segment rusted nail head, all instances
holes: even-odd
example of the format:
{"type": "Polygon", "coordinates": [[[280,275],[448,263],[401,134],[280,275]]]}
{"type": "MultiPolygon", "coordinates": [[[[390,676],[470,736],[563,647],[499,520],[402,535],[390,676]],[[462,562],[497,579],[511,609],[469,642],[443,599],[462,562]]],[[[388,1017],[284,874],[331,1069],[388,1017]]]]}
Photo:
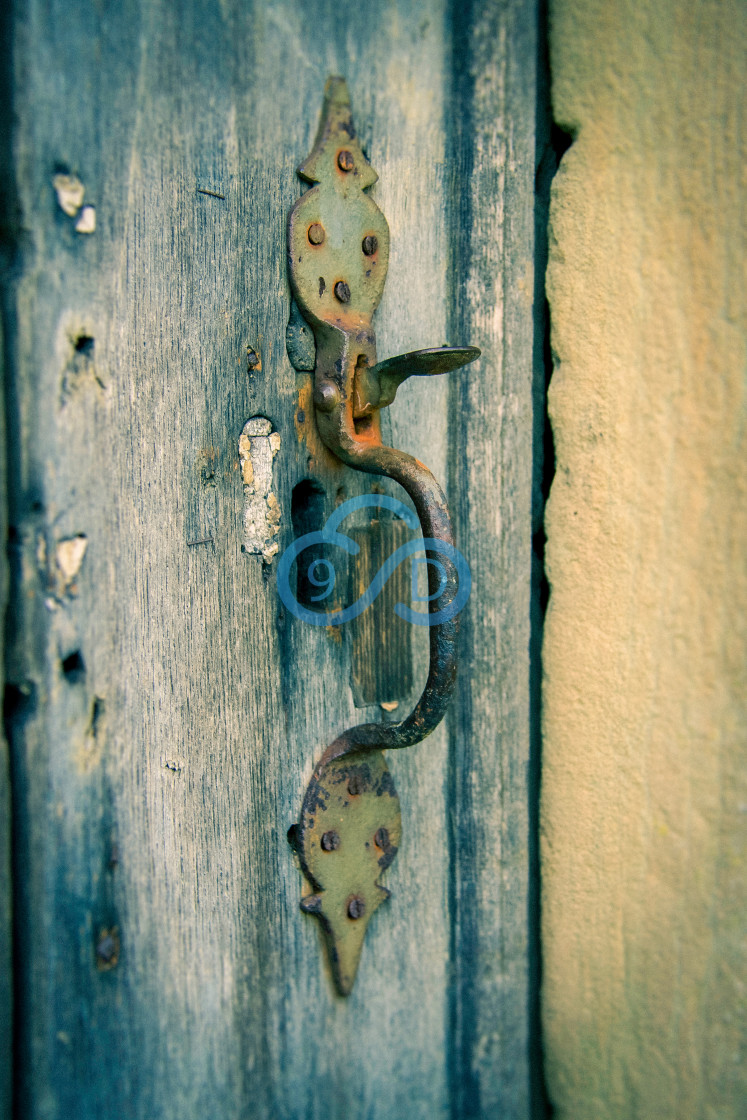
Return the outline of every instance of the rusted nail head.
{"type": "Polygon", "coordinates": [[[378,248],[378,238],[374,235],[368,235],[363,239],[362,246],[362,251],[367,256],[371,256],[375,254],[378,248]]]}
{"type": "Polygon", "coordinates": [[[116,947],[114,939],[111,934],[107,934],[98,941],[96,948],[96,953],[99,958],[105,962],[110,962],[114,956],[116,951],[116,947]]]}
{"type": "Polygon", "coordinates": [[[321,846],[323,850],[327,852],[336,851],[340,846],[340,835],[334,830],[329,830],[322,835],[321,840],[321,846]]]}
{"type": "Polygon", "coordinates": [[[363,784],[359,776],[354,774],[350,778],[348,782],[348,791],[351,796],[359,796],[363,791],[363,784]]]}
{"type": "Polygon", "coordinates": [[[377,846],[383,850],[387,850],[390,844],[388,831],[385,827],[381,827],[375,832],[374,841],[377,846]]]}
{"type": "Polygon", "coordinates": [[[258,368],[260,364],[260,357],[256,350],[251,347],[247,347],[247,366],[249,370],[252,370],[258,368]]]}
{"type": "Polygon", "coordinates": [[[322,381],[314,388],[314,401],[315,405],[320,411],[329,412],[333,410],[338,406],[340,399],[340,393],[338,388],[332,381],[322,381]]]}
{"type": "Polygon", "coordinates": [[[113,968],[118,964],[120,947],[117,927],[110,929],[102,929],[99,934],[95,949],[97,966],[101,970],[108,970],[113,968]]]}
{"type": "Polygon", "coordinates": [[[316,246],[320,245],[324,242],[326,235],[323,226],[319,223],[314,223],[309,226],[307,237],[310,243],[316,246]]]}
{"type": "Polygon", "coordinates": [[[353,170],[355,165],[353,155],[349,150],[343,149],[338,153],[338,165],[341,170],[345,172],[349,172],[353,170]]]}
{"type": "Polygon", "coordinates": [[[351,919],[356,920],[362,917],[365,911],[365,903],[363,899],[358,896],[355,896],[348,901],[347,911],[348,915],[351,919]]]}
{"type": "Polygon", "coordinates": [[[348,285],[345,281],[337,281],[334,286],[334,294],[340,303],[347,303],[350,299],[350,289],[348,285]]]}

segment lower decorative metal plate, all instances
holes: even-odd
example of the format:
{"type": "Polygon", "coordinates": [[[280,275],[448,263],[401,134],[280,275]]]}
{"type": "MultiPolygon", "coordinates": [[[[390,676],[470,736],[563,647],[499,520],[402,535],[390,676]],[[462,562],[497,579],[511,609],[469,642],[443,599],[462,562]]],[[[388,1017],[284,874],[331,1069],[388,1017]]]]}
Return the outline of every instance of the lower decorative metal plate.
{"type": "Polygon", "coordinates": [[[293,841],[300,858],[304,872],[314,891],[301,901],[301,909],[319,917],[325,932],[334,980],[340,994],[348,995],[353,986],[368,923],[379,905],[389,897],[389,891],[379,883],[379,878],[396,856],[401,837],[401,816],[399,799],[382,751],[374,750],[360,755],[351,755],[318,764],[308,786],[293,841]]]}

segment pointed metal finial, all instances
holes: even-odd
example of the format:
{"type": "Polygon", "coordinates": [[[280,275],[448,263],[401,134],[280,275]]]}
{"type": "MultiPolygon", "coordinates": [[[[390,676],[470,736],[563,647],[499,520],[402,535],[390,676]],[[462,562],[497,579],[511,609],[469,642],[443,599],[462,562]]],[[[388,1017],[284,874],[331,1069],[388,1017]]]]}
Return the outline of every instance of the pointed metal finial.
{"type": "MultiPolygon", "coordinates": [[[[349,95],[344,79],[336,77],[328,79],[320,124],[313,150],[298,170],[299,176],[315,184],[298,199],[289,218],[289,271],[295,299],[307,322],[352,331],[368,328],[383,291],[388,266],[389,232],[386,219],[366,190],[376,181],[377,175],[363,153],[352,120],[349,95]]],[[[371,365],[375,362],[373,345],[361,350],[371,365]]]]}
{"type": "Polygon", "coordinates": [[[300,909],[319,918],[325,931],[329,958],[336,987],[341,995],[348,995],[353,986],[369,921],[376,910],[389,896],[389,891],[380,885],[379,878],[396,856],[401,837],[401,817],[399,800],[382,751],[373,751],[357,758],[341,758],[318,766],[307,789],[294,841],[304,872],[313,890],[302,900],[300,909]]]}
{"type": "Polygon", "coordinates": [[[350,99],[345,79],[341,77],[330,77],[325,85],[325,98],[319,127],[312,152],[298,168],[299,177],[313,183],[319,182],[330,172],[341,171],[362,189],[370,187],[379,177],[363,153],[353,123],[350,99]]]}

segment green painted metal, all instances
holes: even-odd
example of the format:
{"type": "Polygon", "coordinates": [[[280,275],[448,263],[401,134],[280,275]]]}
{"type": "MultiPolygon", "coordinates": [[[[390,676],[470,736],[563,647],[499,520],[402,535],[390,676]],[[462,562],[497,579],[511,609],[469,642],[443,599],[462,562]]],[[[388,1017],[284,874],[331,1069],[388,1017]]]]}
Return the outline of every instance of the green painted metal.
{"type": "Polygon", "coordinates": [[[319,916],[326,934],[330,959],[336,984],[341,994],[349,994],[354,981],[368,924],[375,911],[389,896],[389,891],[380,885],[379,878],[396,856],[401,836],[401,817],[399,799],[382,751],[373,751],[360,758],[340,758],[318,768],[311,780],[304,801],[298,833],[302,839],[300,854],[305,873],[315,891],[302,900],[302,910],[319,916]]]}
{"type": "Polygon", "coordinates": [[[289,220],[289,268],[296,300],[309,324],[333,337],[341,332],[354,337],[362,353],[375,364],[375,345],[370,334],[371,317],[380,300],[385,283],[389,254],[389,229],[384,215],[364,191],[379,178],[363,153],[354,128],[346,82],[341,78],[331,78],[327,83],[322,118],[312,153],[297,170],[300,177],[314,184],[296,203],[289,220]]]}
{"type": "Polygon", "coordinates": [[[355,417],[364,416],[373,407],[385,407],[393,403],[398,387],[410,376],[426,376],[451,372],[476,360],[482,352],[476,347],[443,347],[418,350],[384,360],[371,369],[364,369],[357,379],[356,390],[358,398],[354,406],[355,417]]]}

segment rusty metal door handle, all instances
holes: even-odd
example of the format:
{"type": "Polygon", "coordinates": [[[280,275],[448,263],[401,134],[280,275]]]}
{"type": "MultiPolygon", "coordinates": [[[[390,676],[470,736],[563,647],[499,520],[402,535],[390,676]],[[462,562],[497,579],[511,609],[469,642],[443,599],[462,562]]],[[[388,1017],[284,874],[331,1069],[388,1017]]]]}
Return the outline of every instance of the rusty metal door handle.
{"type": "MultiPolygon", "coordinates": [[[[389,255],[389,231],[386,219],[366,191],[378,178],[357,141],[346,83],[339,77],[327,81],[324,107],[314,148],[297,173],[314,186],[301,196],[290,214],[288,232],[289,271],[294,297],[315,338],[314,399],[316,427],[324,444],[344,463],[361,471],[393,479],[405,489],[415,505],[423,533],[423,546],[439,544],[453,549],[452,526],[444,494],[428,468],[412,456],[382,444],[379,410],[393,402],[398,386],[409,376],[445,373],[465,365],[480,356],[480,349],[443,347],[418,351],[377,363],[372,316],[383,291],[389,255]]],[[[389,893],[377,880],[396,855],[401,833],[399,801],[382,751],[415,745],[439,724],[452,696],[456,670],[457,617],[446,609],[457,593],[456,567],[447,561],[445,585],[429,563],[430,660],[426,685],[413,711],[398,724],[362,724],[346,731],[327,747],[309,782],[293,841],[312,891],[301,901],[302,910],[318,915],[325,930],[335,984],[341,994],[347,995],[353,987],[368,920],[389,893]]]]}

